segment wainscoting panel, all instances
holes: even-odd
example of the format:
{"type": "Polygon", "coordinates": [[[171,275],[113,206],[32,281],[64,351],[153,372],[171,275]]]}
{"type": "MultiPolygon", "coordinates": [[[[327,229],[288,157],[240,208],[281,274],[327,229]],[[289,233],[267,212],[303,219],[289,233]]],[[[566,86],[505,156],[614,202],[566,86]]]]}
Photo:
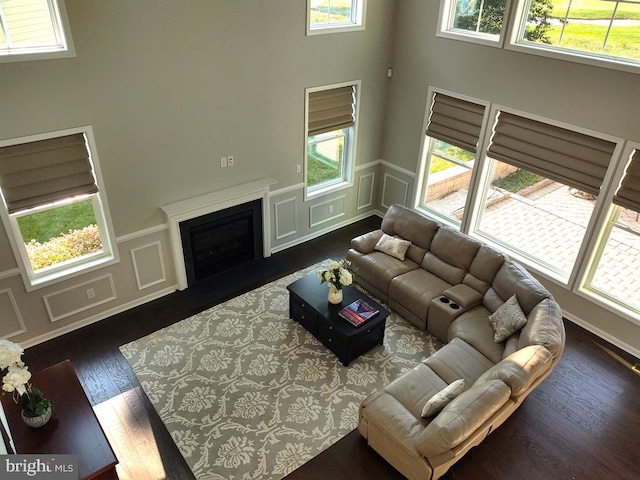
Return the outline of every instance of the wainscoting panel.
{"type": "Polygon", "coordinates": [[[327,222],[335,220],[346,215],[345,208],[346,210],[346,196],[339,196],[341,197],[334,198],[312,206],[309,209],[309,215],[310,227],[313,228],[327,222]]]}
{"type": "Polygon", "coordinates": [[[44,296],[43,298],[51,323],[113,300],[117,299],[113,278],[111,274],[105,276],[44,296]]]}
{"type": "Polygon", "coordinates": [[[0,312],[2,312],[2,320],[0,323],[0,337],[10,338],[11,337],[27,331],[11,289],[5,289],[0,291],[0,312]]]}
{"type": "Polygon", "coordinates": [[[366,174],[359,177],[358,181],[357,202],[356,209],[358,210],[370,207],[373,205],[373,198],[375,182],[375,172],[371,172],[373,173],[366,174]]]}
{"type": "Polygon", "coordinates": [[[292,197],[274,203],[275,235],[276,240],[280,240],[284,238],[288,237],[297,233],[296,223],[297,219],[296,197],[292,197]]]}
{"type": "Polygon", "coordinates": [[[385,173],[383,183],[382,199],[381,204],[385,208],[387,208],[393,204],[397,203],[399,204],[406,205],[409,188],[409,183],[388,173],[385,173]]]}
{"type": "Polygon", "coordinates": [[[161,242],[158,241],[153,243],[136,248],[131,250],[132,261],[135,273],[138,290],[142,290],[166,281],[166,274],[162,249],[161,242]]]}

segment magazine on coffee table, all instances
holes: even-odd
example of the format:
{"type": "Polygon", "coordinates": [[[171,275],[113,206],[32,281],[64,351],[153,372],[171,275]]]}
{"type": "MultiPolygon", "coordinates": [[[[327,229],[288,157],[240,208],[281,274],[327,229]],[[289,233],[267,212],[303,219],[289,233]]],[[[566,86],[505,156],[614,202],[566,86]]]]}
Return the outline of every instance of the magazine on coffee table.
{"type": "Polygon", "coordinates": [[[356,300],[339,311],[338,315],[348,321],[353,325],[357,327],[361,325],[374,316],[380,311],[373,308],[363,300],[358,299],[356,300]]]}

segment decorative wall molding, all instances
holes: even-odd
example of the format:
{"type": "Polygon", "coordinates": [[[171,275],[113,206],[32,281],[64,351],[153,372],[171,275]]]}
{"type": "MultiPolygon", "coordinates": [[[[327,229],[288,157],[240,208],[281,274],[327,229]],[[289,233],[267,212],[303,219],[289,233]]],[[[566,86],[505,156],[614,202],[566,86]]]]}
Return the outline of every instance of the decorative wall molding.
{"type": "Polygon", "coordinates": [[[383,181],[383,186],[381,200],[381,206],[388,209],[390,205],[394,203],[400,203],[405,206],[408,198],[409,183],[403,180],[388,173],[385,173],[383,181]],[[398,184],[403,186],[404,193],[400,195],[403,199],[391,200],[386,204],[387,198],[387,186],[390,181],[394,181],[398,184]]]}
{"type": "Polygon", "coordinates": [[[345,210],[345,206],[346,194],[338,197],[333,198],[312,206],[309,209],[309,216],[310,228],[313,228],[317,226],[337,219],[346,215],[345,210]],[[321,217],[320,213],[313,213],[319,211],[321,207],[330,205],[331,204],[336,204],[336,202],[340,202],[343,208],[339,210],[334,210],[334,215],[330,216],[314,221],[314,216],[316,215],[321,217]]]}
{"type": "Polygon", "coordinates": [[[161,242],[157,241],[150,244],[135,248],[130,251],[136,279],[138,290],[142,290],[167,281],[164,259],[161,242]],[[155,246],[155,252],[147,253],[147,255],[157,255],[157,259],[155,263],[160,269],[158,277],[154,279],[149,279],[145,282],[142,278],[145,272],[140,267],[138,255],[144,255],[144,250],[152,250],[155,246]]]}
{"type": "Polygon", "coordinates": [[[2,272],[0,272],[0,280],[2,280],[14,276],[22,274],[18,268],[14,268],[14,269],[7,270],[2,272]]]}
{"type": "Polygon", "coordinates": [[[271,198],[288,193],[300,190],[304,190],[305,186],[305,183],[299,183],[293,185],[269,192],[268,196],[271,198]]]}
{"type": "Polygon", "coordinates": [[[274,210],[275,236],[276,240],[280,240],[289,236],[293,235],[297,233],[296,227],[297,211],[297,197],[291,197],[274,203],[274,210]],[[285,218],[292,218],[293,222],[292,229],[286,232],[280,232],[281,217],[280,212],[280,208],[284,205],[288,204],[293,203],[293,215],[284,215],[285,218]]]}
{"type": "Polygon", "coordinates": [[[382,159],[381,163],[383,166],[389,169],[394,170],[407,176],[411,178],[415,178],[416,177],[416,173],[398,166],[388,162],[382,159]]]}
{"type": "Polygon", "coordinates": [[[359,177],[358,182],[357,196],[356,209],[358,210],[369,207],[373,205],[373,196],[375,184],[375,172],[371,172],[373,173],[366,174],[359,177]],[[367,203],[363,204],[360,203],[361,198],[361,194],[363,191],[363,181],[368,183],[369,193],[367,203]]]}
{"type": "Polygon", "coordinates": [[[166,222],[149,228],[133,232],[120,236],[116,237],[116,243],[123,243],[150,235],[167,230],[168,230],[169,226],[166,222]]]}
{"type": "MultiPolygon", "coordinates": [[[[27,330],[17,304],[15,298],[11,289],[8,288],[0,291],[0,305],[3,307],[1,311],[6,312],[13,311],[16,330],[6,332],[1,330],[0,331],[0,337],[9,338],[26,332],[27,330]]],[[[9,331],[11,326],[10,324],[12,319],[5,313],[0,324],[3,330],[6,326],[9,331]]]]}
{"type": "Polygon", "coordinates": [[[110,273],[107,275],[90,280],[83,283],[72,286],[47,295],[43,296],[44,303],[51,322],[55,322],[76,314],[117,299],[113,277],[110,273]],[[55,303],[56,297],[67,296],[64,302],[65,306],[75,304],[71,310],[61,310],[57,313],[55,303]],[[99,294],[104,288],[96,293],[96,288],[99,287],[99,282],[106,282],[108,288],[107,295],[101,295],[99,294]],[[91,302],[85,302],[90,299],[88,290],[92,288],[95,300],[91,302]]]}
{"type": "Polygon", "coordinates": [[[355,166],[355,171],[357,172],[363,170],[364,170],[377,167],[383,163],[383,160],[379,159],[365,164],[355,166]]]}

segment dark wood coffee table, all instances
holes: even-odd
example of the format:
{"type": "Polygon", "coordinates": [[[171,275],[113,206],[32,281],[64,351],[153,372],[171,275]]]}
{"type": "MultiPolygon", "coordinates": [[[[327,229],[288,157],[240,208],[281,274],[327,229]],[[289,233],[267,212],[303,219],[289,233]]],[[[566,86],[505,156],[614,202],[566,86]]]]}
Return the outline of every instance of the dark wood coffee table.
{"type": "Polygon", "coordinates": [[[54,413],[50,421],[42,427],[34,429],[26,425],[21,419],[19,406],[14,403],[11,395],[3,395],[1,400],[17,453],[22,454],[73,454],[77,456],[79,478],[83,480],[87,479],[114,480],[118,479],[115,467],[118,461],[102,429],[70,362],[67,360],[33,374],[31,383],[38,388],[54,403],[54,413]]]}
{"type": "Polygon", "coordinates": [[[375,346],[383,343],[385,326],[389,312],[369,297],[352,286],[343,288],[343,300],[341,304],[335,305],[330,304],[327,299],[328,289],[327,285],[321,284],[316,272],[312,273],[286,286],[290,293],[290,317],[301,325],[319,340],[337,356],[343,365],[347,366],[351,361],[375,346]],[[357,328],[337,314],[341,309],[357,299],[361,299],[379,311],[377,315],[357,328]]]}

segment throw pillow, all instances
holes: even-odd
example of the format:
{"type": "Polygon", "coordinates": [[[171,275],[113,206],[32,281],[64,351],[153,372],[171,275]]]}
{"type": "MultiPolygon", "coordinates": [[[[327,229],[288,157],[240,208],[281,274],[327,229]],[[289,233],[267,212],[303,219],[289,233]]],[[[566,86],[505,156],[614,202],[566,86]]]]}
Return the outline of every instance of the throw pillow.
{"type": "Polygon", "coordinates": [[[495,343],[500,343],[522,328],[527,323],[527,319],[519,305],[516,295],[514,294],[497,310],[493,314],[489,316],[489,320],[495,332],[494,339],[495,343]]]}
{"type": "Polygon", "coordinates": [[[400,260],[404,260],[406,252],[411,244],[410,240],[405,240],[395,237],[390,236],[385,233],[376,244],[374,249],[383,252],[400,260]]]}
{"type": "Polygon", "coordinates": [[[435,415],[440,412],[443,408],[466,389],[464,379],[460,379],[453,382],[439,392],[432,396],[425,404],[420,415],[423,417],[430,417],[435,415]]]}

